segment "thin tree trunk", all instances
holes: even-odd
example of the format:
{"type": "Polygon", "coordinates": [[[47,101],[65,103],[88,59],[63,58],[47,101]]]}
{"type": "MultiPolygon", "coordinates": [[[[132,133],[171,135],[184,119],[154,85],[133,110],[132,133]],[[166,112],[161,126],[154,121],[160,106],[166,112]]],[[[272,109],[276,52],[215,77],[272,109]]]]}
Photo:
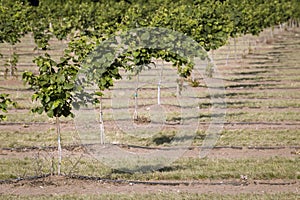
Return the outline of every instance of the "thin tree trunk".
{"type": "Polygon", "coordinates": [[[183,82],[182,77],[178,76],[177,81],[177,95],[176,93],[177,97],[181,96],[181,92],[183,87],[183,82]]]}
{"type": "Polygon", "coordinates": [[[133,118],[134,120],[138,120],[138,94],[139,80],[139,74],[137,74],[137,81],[135,91],[134,97],[135,99],[135,109],[133,118]]]}
{"type": "Polygon", "coordinates": [[[56,116],[56,120],[57,132],[58,150],[58,169],[57,167],[58,171],[58,175],[61,175],[61,167],[62,155],[61,140],[60,125],[60,121],[58,116],[56,116]]]}
{"type": "Polygon", "coordinates": [[[211,50],[211,57],[213,63],[214,60],[214,50],[211,50]]]}
{"type": "Polygon", "coordinates": [[[293,20],[293,29],[295,29],[296,25],[295,20],[293,20]]]}
{"type": "Polygon", "coordinates": [[[179,97],[180,95],[180,89],[179,80],[179,76],[176,81],[177,83],[176,87],[177,85],[176,90],[176,96],[179,97]]]}
{"type": "Polygon", "coordinates": [[[100,111],[99,115],[100,129],[100,143],[103,144],[105,143],[105,139],[103,138],[105,138],[104,133],[105,135],[104,130],[104,125],[103,118],[102,103],[102,95],[100,98],[100,111]]]}
{"type": "Polygon", "coordinates": [[[279,27],[280,33],[282,30],[282,22],[281,24],[280,22],[279,27]]]}
{"type": "Polygon", "coordinates": [[[235,61],[237,61],[237,50],[236,37],[234,37],[234,48],[235,54],[234,52],[235,56],[235,61]]]}
{"type": "Polygon", "coordinates": [[[163,71],[164,63],[163,61],[163,65],[161,69],[160,76],[158,84],[157,97],[157,104],[160,105],[161,103],[160,99],[161,101],[161,87],[160,89],[162,79],[163,71]]]}
{"type": "Polygon", "coordinates": [[[227,46],[228,46],[227,51],[226,64],[227,67],[229,59],[230,51],[230,43],[228,43],[227,46]]]}
{"type": "Polygon", "coordinates": [[[161,104],[160,99],[160,91],[161,93],[160,88],[161,81],[160,80],[158,84],[157,97],[157,104],[160,105],[161,104]]]}
{"type": "Polygon", "coordinates": [[[13,44],[12,49],[11,59],[12,59],[10,63],[11,70],[10,73],[11,79],[13,76],[17,77],[17,73],[16,75],[17,70],[16,65],[18,63],[14,63],[15,61],[15,56],[16,56],[15,52],[17,51],[15,46],[13,44]]]}
{"type": "Polygon", "coordinates": [[[270,34],[270,38],[273,39],[274,37],[274,32],[273,34],[274,27],[271,27],[270,34]]]}
{"type": "Polygon", "coordinates": [[[13,74],[13,70],[12,61],[13,57],[12,59],[13,53],[13,48],[11,45],[10,52],[10,57],[8,61],[9,61],[9,66],[10,64],[9,68],[10,66],[10,78],[12,78],[13,74]]]}
{"type": "Polygon", "coordinates": [[[251,54],[252,52],[251,42],[249,38],[248,39],[248,54],[251,54]]]}

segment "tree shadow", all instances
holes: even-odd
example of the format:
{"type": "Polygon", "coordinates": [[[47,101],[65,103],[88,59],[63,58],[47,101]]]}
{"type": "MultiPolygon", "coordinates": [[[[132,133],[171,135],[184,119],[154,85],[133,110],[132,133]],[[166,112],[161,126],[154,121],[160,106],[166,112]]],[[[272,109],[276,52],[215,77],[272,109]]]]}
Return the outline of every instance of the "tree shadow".
{"type": "Polygon", "coordinates": [[[237,101],[235,102],[218,103],[210,103],[212,102],[201,103],[199,104],[199,108],[210,108],[215,105],[221,105],[219,106],[226,105],[226,107],[235,106],[239,106],[241,107],[247,104],[248,103],[250,102],[248,101],[237,101]]]}
{"type": "Polygon", "coordinates": [[[252,88],[267,87],[276,86],[276,84],[267,84],[257,83],[255,84],[239,84],[229,85],[224,88],[228,89],[241,88],[252,88]]]}
{"type": "Polygon", "coordinates": [[[138,173],[147,174],[145,173],[162,172],[170,172],[174,171],[183,170],[187,168],[188,167],[176,164],[171,166],[155,165],[146,165],[134,168],[135,169],[130,169],[125,167],[123,168],[116,169],[112,169],[110,175],[107,176],[107,178],[109,178],[113,175],[111,174],[131,175],[138,173]]]}
{"type": "Polygon", "coordinates": [[[161,135],[158,137],[156,137],[152,139],[153,140],[151,141],[157,145],[161,145],[167,143],[171,143],[174,138],[174,135],[161,135]]]}
{"type": "Polygon", "coordinates": [[[240,78],[236,78],[230,79],[228,81],[236,82],[247,81],[255,81],[262,80],[265,78],[263,77],[244,77],[240,78]]]}
{"type": "MultiPolygon", "coordinates": [[[[232,74],[236,75],[254,75],[266,73],[270,72],[267,70],[257,70],[255,71],[250,71],[246,72],[248,71],[244,72],[246,71],[242,72],[236,72],[232,74]]],[[[259,62],[255,63],[251,63],[254,64],[258,64],[259,62]]]]}

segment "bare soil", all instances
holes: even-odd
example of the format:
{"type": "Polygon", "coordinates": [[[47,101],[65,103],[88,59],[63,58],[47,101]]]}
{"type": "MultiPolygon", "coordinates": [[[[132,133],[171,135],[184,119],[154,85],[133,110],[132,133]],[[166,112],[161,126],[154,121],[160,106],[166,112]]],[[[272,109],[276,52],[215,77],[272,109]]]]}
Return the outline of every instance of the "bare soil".
{"type": "MultiPolygon", "coordinates": [[[[256,194],[289,192],[293,193],[300,194],[300,181],[280,180],[275,180],[269,181],[257,180],[249,182],[243,182],[239,180],[221,180],[217,181],[203,180],[199,182],[193,182],[189,185],[174,185],[176,186],[162,185],[136,184],[132,183],[108,183],[101,181],[80,180],[67,178],[62,176],[52,176],[49,177],[32,181],[22,181],[15,183],[0,185],[0,194],[29,195],[43,195],[82,194],[93,194],[116,193],[120,194],[125,193],[146,193],[169,192],[173,192],[177,193],[182,192],[206,194],[208,193],[229,194],[251,193],[256,194]]],[[[164,181],[160,182],[164,184],[164,181]]]]}

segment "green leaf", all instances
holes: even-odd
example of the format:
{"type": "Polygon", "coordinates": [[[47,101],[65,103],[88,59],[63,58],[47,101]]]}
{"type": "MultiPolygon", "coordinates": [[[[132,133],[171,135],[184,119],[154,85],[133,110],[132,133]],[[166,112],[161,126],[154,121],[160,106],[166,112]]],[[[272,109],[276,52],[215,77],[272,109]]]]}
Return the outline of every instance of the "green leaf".
{"type": "Polygon", "coordinates": [[[39,96],[39,95],[35,93],[35,94],[32,95],[32,101],[37,100],[39,96]]]}
{"type": "Polygon", "coordinates": [[[137,57],[141,54],[140,53],[139,51],[135,51],[134,53],[133,51],[133,56],[136,57],[137,57]]]}
{"type": "Polygon", "coordinates": [[[45,97],[45,103],[49,103],[50,101],[50,97],[48,95],[44,95],[45,97]]]}
{"type": "Polygon", "coordinates": [[[44,109],[43,107],[39,107],[37,111],[38,114],[43,114],[41,113],[45,110],[44,109]]]}
{"type": "Polygon", "coordinates": [[[51,118],[55,117],[54,116],[54,114],[53,110],[49,110],[47,113],[47,116],[51,118]]]}
{"type": "Polygon", "coordinates": [[[103,96],[103,93],[101,92],[95,92],[94,94],[98,96],[103,96]]]}
{"type": "Polygon", "coordinates": [[[74,84],[68,83],[67,83],[64,85],[64,89],[69,90],[74,88],[74,84]]]}
{"type": "Polygon", "coordinates": [[[53,102],[51,109],[53,110],[57,108],[61,103],[61,100],[57,100],[53,102]]]}

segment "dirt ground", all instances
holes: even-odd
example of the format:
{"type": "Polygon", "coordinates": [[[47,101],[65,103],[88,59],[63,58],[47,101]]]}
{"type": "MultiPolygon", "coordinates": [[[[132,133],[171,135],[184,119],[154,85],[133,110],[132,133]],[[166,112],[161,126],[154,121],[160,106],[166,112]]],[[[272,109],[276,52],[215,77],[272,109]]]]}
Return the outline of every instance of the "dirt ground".
{"type": "Polygon", "coordinates": [[[182,192],[207,194],[211,193],[224,194],[256,193],[254,194],[275,193],[292,192],[300,195],[300,185],[299,181],[291,181],[279,180],[265,181],[257,180],[245,183],[238,180],[221,180],[217,181],[203,180],[199,182],[193,182],[189,185],[177,185],[173,186],[165,185],[153,185],[145,184],[123,183],[119,184],[113,183],[108,183],[101,181],[79,180],[56,176],[53,176],[32,181],[21,181],[16,183],[6,184],[2,184],[0,188],[0,194],[29,195],[45,195],[49,194],[53,195],[72,194],[86,194],[123,193],[146,193],[169,192],[173,192],[177,193],[182,192]]]}

